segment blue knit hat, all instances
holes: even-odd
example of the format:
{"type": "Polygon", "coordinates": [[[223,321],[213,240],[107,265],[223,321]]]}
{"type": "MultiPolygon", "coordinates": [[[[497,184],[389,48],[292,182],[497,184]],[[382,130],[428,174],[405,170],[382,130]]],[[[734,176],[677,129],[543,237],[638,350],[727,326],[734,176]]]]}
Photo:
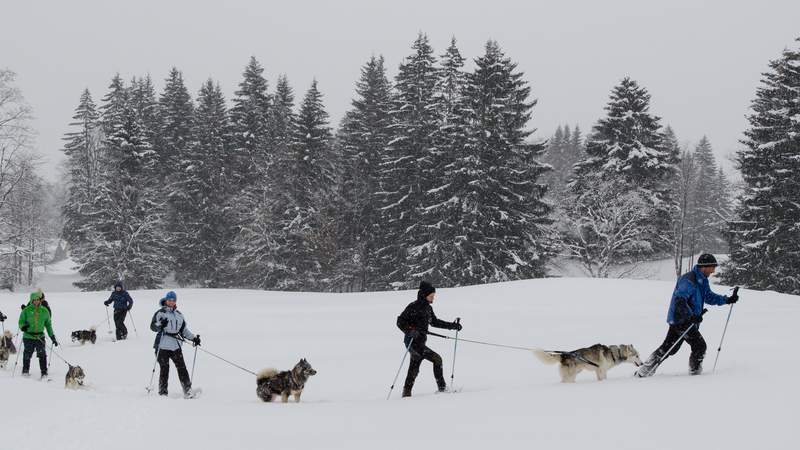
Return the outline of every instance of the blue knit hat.
{"type": "Polygon", "coordinates": [[[175,292],[173,291],[168,291],[164,298],[166,300],[172,300],[177,301],[177,296],[175,292]]]}

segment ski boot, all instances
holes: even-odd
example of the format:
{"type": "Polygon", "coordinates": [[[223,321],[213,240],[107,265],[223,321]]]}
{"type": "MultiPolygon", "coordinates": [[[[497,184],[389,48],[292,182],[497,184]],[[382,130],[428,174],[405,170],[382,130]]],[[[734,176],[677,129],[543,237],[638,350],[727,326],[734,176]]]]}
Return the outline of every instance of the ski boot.
{"type": "Polygon", "coordinates": [[[689,374],[694,376],[695,375],[701,375],[703,370],[702,365],[702,359],[698,359],[700,360],[690,360],[689,367],[689,374]]]}

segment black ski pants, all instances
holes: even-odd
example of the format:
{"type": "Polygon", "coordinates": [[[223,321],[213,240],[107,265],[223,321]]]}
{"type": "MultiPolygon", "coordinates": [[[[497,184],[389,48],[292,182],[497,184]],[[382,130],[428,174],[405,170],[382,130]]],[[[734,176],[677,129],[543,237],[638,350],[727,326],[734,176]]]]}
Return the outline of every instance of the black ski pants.
{"type": "Polygon", "coordinates": [[[677,353],[684,340],[691,346],[690,365],[693,368],[699,366],[703,361],[707,348],[706,343],[697,326],[692,326],[691,329],[684,338],[678,341],[689,325],[684,324],[680,325],[670,325],[667,335],[661,346],[657,349],[657,353],[665,359],[677,353]],[[666,353],[674,344],[675,346],[668,356],[666,353]]]}
{"type": "Polygon", "coordinates": [[[44,337],[38,339],[23,339],[24,348],[23,355],[23,363],[22,374],[28,374],[30,369],[30,361],[35,350],[39,361],[40,373],[43,375],[47,375],[47,358],[44,337]]]}
{"type": "Polygon", "coordinates": [[[184,393],[188,393],[191,389],[191,381],[185,363],[181,349],[173,350],[165,350],[161,349],[158,353],[157,359],[160,367],[159,382],[159,395],[168,395],[169,360],[172,360],[176,368],[184,393]]]}
{"type": "MultiPolygon", "coordinates": [[[[404,385],[404,390],[409,393],[412,389],[419,372],[422,361],[427,360],[433,363],[433,371],[436,381],[438,389],[442,390],[446,388],[446,383],[443,374],[442,359],[440,355],[426,346],[423,341],[419,346],[412,342],[409,350],[410,356],[410,363],[404,385]]],[[[410,339],[406,338],[404,343],[408,347],[410,339]]]]}
{"type": "Polygon", "coordinates": [[[128,311],[125,309],[115,309],[113,315],[115,325],[116,329],[116,339],[121,340],[126,339],[128,332],[124,322],[128,311]]]}

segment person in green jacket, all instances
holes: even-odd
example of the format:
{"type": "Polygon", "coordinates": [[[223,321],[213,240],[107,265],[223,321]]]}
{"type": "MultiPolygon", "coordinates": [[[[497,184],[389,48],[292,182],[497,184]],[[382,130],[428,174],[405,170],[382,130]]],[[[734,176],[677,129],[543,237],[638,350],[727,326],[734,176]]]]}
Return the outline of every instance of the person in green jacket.
{"type": "Polygon", "coordinates": [[[30,303],[22,310],[19,320],[19,328],[23,333],[23,341],[24,347],[22,376],[29,376],[30,364],[30,360],[35,350],[39,361],[41,377],[46,379],[47,375],[47,364],[44,331],[46,330],[54,346],[59,346],[52,329],[50,311],[42,305],[42,294],[39,292],[34,292],[30,294],[30,303]]]}

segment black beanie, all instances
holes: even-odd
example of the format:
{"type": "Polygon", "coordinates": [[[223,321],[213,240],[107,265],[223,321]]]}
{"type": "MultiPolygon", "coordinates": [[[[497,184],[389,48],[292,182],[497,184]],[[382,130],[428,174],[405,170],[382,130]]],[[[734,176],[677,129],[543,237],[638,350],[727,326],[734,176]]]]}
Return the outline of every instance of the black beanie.
{"type": "Polygon", "coordinates": [[[715,267],[718,265],[715,257],[711,254],[701,254],[698,259],[697,266],[702,267],[711,267],[711,266],[715,267]]]}
{"type": "Polygon", "coordinates": [[[437,292],[435,288],[430,282],[426,281],[421,281],[418,292],[418,299],[422,299],[426,298],[429,294],[437,292]]]}

